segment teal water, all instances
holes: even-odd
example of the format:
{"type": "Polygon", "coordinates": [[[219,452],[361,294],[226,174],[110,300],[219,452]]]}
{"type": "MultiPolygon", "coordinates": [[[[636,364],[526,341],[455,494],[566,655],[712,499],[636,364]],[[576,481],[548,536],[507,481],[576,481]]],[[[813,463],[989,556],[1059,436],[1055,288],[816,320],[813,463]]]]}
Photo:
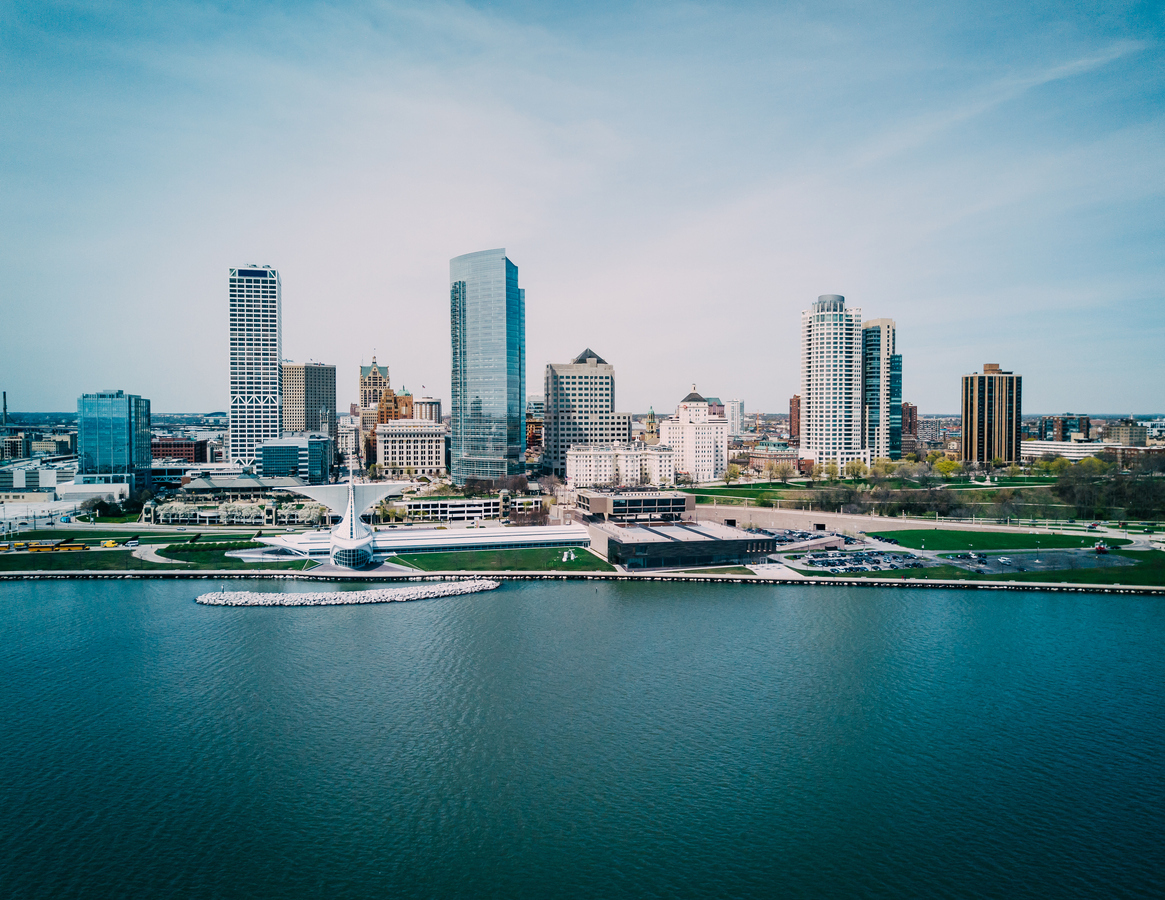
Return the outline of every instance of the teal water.
{"type": "Polygon", "coordinates": [[[201,607],[191,601],[209,582],[86,582],[0,583],[0,897],[1161,897],[1165,891],[1165,605],[1161,598],[1008,592],[599,583],[525,583],[466,597],[381,606],[254,609],[201,607]]]}

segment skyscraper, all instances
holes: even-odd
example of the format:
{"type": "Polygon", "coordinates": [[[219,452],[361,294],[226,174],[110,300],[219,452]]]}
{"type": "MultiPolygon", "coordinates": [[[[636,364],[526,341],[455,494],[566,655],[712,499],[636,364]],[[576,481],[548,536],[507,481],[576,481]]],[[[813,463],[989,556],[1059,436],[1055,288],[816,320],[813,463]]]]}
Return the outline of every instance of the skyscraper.
{"type": "Polygon", "coordinates": [[[261,443],[281,436],[282,408],[281,284],[278,271],[266,266],[229,269],[231,396],[229,454],[232,463],[251,466],[255,460],[255,448],[261,443]]]}
{"type": "Polygon", "coordinates": [[[744,408],[744,404],[743,400],[737,399],[730,399],[725,402],[725,413],[728,423],[730,436],[740,436],[743,432],[744,408]]]}
{"type": "Polygon", "coordinates": [[[282,429],[284,433],[320,432],[327,433],[335,445],[337,441],[336,396],[336,366],[319,363],[300,364],[292,363],[283,363],[283,419],[282,429]]]}
{"type": "Polygon", "coordinates": [[[795,446],[799,445],[801,429],[800,425],[801,419],[801,399],[800,395],[794,395],[790,400],[789,409],[789,438],[790,444],[795,446]]]}
{"type": "Polygon", "coordinates": [[[543,405],[543,469],[560,477],[566,476],[566,453],[573,444],[605,444],[629,441],[631,436],[631,414],[615,412],[615,383],[613,366],[588,347],[570,363],[547,364],[545,374],[545,391],[543,405]]]}
{"type": "Polygon", "coordinates": [[[822,295],[801,316],[801,413],[800,430],[802,455],[819,463],[836,462],[841,468],[853,460],[869,461],[863,445],[862,410],[862,369],[863,341],[860,308],[847,309],[843,295],[822,295]]]}
{"type": "Polygon", "coordinates": [[[524,291],[518,285],[518,268],[506,257],[504,248],[461,255],[450,261],[451,369],[451,474],[455,483],[464,484],[467,478],[494,479],[524,472],[526,360],[524,291]]]}
{"type": "Polygon", "coordinates": [[[152,462],[150,400],[117,389],[81,395],[78,400],[77,477],[82,484],[129,484],[132,491],[148,487],[152,462]]]}
{"type": "Polygon", "coordinates": [[[897,460],[901,458],[902,436],[902,356],[896,353],[896,328],[893,319],[881,318],[868,321],[863,324],[863,412],[864,444],[870,461],[881,459],[897,460]]]}
{"type": "Polygon", "coordinates": [[[998,364],[984,364],[982,372],[962,376],[962,430],[961,457],[963,461],[981,464],[999,460],[1005,463],[1017,462],[1020,458],[1021,426],[1022,377],[1002,370],[998,364]]]}

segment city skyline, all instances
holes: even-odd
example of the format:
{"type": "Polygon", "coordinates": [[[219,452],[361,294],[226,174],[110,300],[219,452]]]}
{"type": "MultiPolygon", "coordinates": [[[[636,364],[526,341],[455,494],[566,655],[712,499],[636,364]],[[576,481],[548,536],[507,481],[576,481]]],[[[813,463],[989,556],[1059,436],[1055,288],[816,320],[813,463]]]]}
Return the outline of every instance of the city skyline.
{"type": "Polygon", "coordinates": [[[927,412],[957,412],[957,379],[986,359],[1009,359],[1028,376],[1028,409],[1156,412],[1165,364],[1148,351],[1165,333],[1159,234],[1164,226],[1162,23],[1146,10],[1084,6],[1050,15],[1034,3],[942,11],[884,3],[860,11],[816,5],[795,10],[713,7],[551,10],[501,4],[484,11],[457,4],[254,7],[236,12],[180,2],[163,9],[11,9],[5,21],[0,184],[4,184],[0,289],[9,318],[0,341],[11,410],[69,409],[76,392],[68,368],[88,372],[87,383],[147,392],[161,410],[221,410],[227,402],[221,269],[241,261],[272,265],[284,274],[285,357],[334,363],[342,387],[374,350],[434,396],[449,397],[443,300],[446,260],[475,247],[506,246],[522,264],[530,294],[528,379],[590,342],[623,364],[623,407],[637,411],[667,403],[692,380],[755,410],[780,410],[797,387],[797,312],[820,293],[836,292],[899,323],[905,395],[927,412]],[[71,367],[42,365],[43,310],[52,310],[52,342],[71,367]],[[604,330],[590,335],[572,331],[579,309],[604,330]],[[207,377],[157,379],[169,365],[207,377]],[[688,359],[688,372],[673,372],[676,352],[688,359]],[[453,139],[468,125],[478,140],[453,139]]]}

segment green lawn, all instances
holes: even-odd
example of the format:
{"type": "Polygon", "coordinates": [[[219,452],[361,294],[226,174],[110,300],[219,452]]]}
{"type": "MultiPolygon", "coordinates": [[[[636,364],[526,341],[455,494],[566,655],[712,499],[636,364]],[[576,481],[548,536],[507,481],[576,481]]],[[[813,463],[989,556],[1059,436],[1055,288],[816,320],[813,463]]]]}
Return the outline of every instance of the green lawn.
{"type": "MultiPolygon", "coordinates": [[[[1030,549],[1046,549],[1092,547],[1099,538],[1094,534],[1083,535],[1033,534],[1010,532],[943,530],[937,529],[916,529],[879,532],[870,532],[870,536],[896,539],[904,548],[944,551],[966,551],[971,549],[978,551],[1030,549]]],[[[1120,546],[1130,542],[1126,540],[1104,538],[1105,542],[1112,546],[1120,546]]]]}
{"type": "Polygon", "coordinates": [[[487,551],[467,551],[428,553],[410,553],[399,559],[401,563],[414,566],[425,571],[498,571],[515,570],[538,571],[615,571],[613,567],[583,548],[574,548],[576,559],[563,563],[564,549],[535,549],[487,551]]]}
{"type": "Polygon", "coordinates": [[[781,491],[799,486],[778,482],[770,484],[753,484],[719,488],[709,488],[705,487],[693,488],[682,488],[682,492],[700,496],[733,497],[755,499],[761,494],[771,494],[775,497],[781,496],[781,491]]]}
{"type": "MultiPolygon", "coordinates": [[[[167,564],[134,558],[131,551],[119,549],[81,552],[0,553],[0,571],[108,571],[165,570],[169,571],[190,569],[199,570],[236,569],[265,570],[271,569],[288,570],[303,570],[304,560],[261,563],[249,563],[227,557],[221,552],[206,555],[195,562],[179,562],[167,564]]],[[[306,568],[312,568],[317,564],[312,561],[306,568]]]]}

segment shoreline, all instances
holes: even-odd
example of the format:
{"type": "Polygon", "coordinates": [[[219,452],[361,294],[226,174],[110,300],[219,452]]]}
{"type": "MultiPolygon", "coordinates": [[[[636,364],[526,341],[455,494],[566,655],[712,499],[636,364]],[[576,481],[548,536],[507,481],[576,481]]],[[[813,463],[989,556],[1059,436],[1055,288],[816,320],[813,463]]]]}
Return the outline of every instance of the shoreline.
{"type": "Polygon", "coordinates": [[[457,581],[486,579],[500,581],[580,581],[677,582],[864,587],[880,588],[1009,590],[1153,595],[1165,595],[1165,585],[1088,584],[1069,582],[1030,582],[911,579],[894,580],[869,578],[817,577],[786,578],[756,575],[752,576],[674,573],[642,574],[607,572],[490,571],[451,571],[393,575],[341,574],[333,573],[313,575],[310,570],[303,572],[292,570],[259,570],[252,572],[232,570],[123,571],[81,570],[52,572],[38,571],[16,571],[0,573],[0,582],[48,580],[142,580],[165,579],[206,580],[238,580],[255,579],[327,582],[385,582],[392,583],[457,581]]]}

